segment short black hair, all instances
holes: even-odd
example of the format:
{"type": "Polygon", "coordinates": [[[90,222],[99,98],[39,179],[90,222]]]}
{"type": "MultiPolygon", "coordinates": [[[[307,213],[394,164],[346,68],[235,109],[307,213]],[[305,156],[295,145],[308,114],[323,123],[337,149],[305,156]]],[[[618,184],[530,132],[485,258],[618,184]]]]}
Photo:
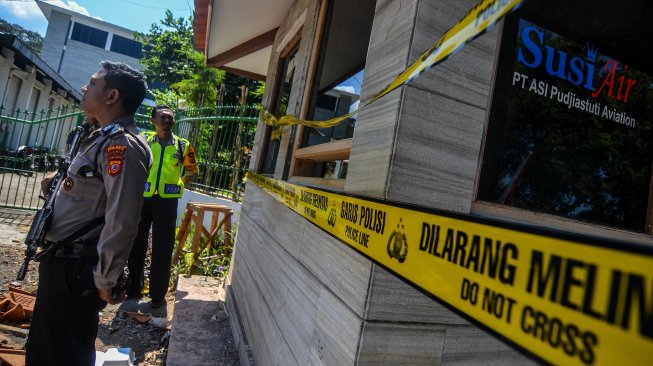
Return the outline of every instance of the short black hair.
{"type": "Polygon", "coordinates": [[[160,104],[155,106],[154,106],[152,110],[151,117],[153,119],[155,118],[158,112],[158,111],[162,110],[167,109],[173,112],[174,114],[174,110],[169,106],[165,104],[160,104]]]}
{"type": "Polygon", "coordinates": [[[143,74],[139,71],[126,64],[120,62],[102,61],[100,64],[106,72],[104,79],[106,82],[106,88],[110,88],[117,89],[120,94],[124,111],[134,115],[145,98],[148,87],[143,74]]]}

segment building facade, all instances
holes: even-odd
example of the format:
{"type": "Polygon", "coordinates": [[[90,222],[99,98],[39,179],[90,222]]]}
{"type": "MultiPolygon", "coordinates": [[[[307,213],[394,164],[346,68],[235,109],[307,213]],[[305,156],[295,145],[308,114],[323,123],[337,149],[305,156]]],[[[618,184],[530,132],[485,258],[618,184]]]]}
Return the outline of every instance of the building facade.
{"type": "MultiPolygon", "coordinates": [[[[259,123],[250,170],[275,178],[342,193],[507,223],[630,243],[650,249],[653,244],[653,217],[651,52],[653,8],[649,2],[635,0],[626,6],[607,1],[555,1],[525,1],[519,9],[441,64],[361,111],[341,133],[298,126],[275,128],[259,123]]],[[[288,209],[256,185],[248,184],[242,208],[227,300],[237,345],[244,354],[246,340],[257,365],[526,365],[538,363],[406,283],[288,209]]],[[[474,6],[476,1],[412,0],[304,0],[271,2],[274,9],[228,9],[230,15],[244,25],[238,29],[222,18],[228,2],[196,0],[196,37],[196,46],[205,50],[208,64],[245,74],[260,75],[261,64],[254,65],[248,57],[264,54],[266,89],[262,105],[275,115],[290,114],[309,120],[321,118],[320,108],[327,105],[340,116],[329,97],[333,90],[352,86],[363,106],[403,71],[474,6]],[[263,12],[270,23],[243,37],[248,15],[263,12]],[[244,40],[226,45],[227,25],[244,40]],[[279,7],[283,15],[274,18],[279,7]]]]}
{"type": "Polygon", "coordinates": [[[48,26],[41,53],[43,59],[72,85],[78,89],[87,84],[89,76],[98,70],[100,61],[107,60],[125,63],[139,70],[144,69],[139,61],[141,57],[141,44],[134,40],[134,31],[121,27],[56,6],[41,0],[36,0],[37,4],[48,20],[48,26]]]}
{"type": "Polygon", "coordinates": [[[0,145],[2,150],[14,150],[21,145],[35,145],[58,149],[65,144],[65,139],[61,139],[62,128],[66,131],[74,123],[74,119],[36,126],[31,126],[31,121],[75,112],[75,105],[81,101],[81,91],[73,87],[36,54],[16,37],[11,35],[0,34],[0,104],[2,108],[0,112],[0,145]]]}

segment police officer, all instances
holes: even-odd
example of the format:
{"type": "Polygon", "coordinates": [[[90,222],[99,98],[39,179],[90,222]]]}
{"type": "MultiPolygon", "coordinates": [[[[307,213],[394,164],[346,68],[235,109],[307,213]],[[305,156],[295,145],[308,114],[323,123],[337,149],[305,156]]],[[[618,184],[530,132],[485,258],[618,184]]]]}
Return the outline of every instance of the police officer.
{"type": "Polygon", "coordinates": [[[139,311],[161,317],[167,315],[165,296],[169,285],[171,261],[175,237],[178,198],[182,196],[185,184],[197,177],[199,171],[196,162],[194,149],[187,140],[174,134],[172,130],[175,123],[173,110],[167,105],[158,105],[153,108],[151,120],[157,131],[142,132],[153,153],[153,165],[144,188],[144,201],[137,236],[130,255],[128,267],[134,279],[128,291],[128,300],[121,308],[128,311],[140,310],[139,311]],[[144,266],[147,249],[150,226],[152,226],[152,255],[150,271],[150,302],[138,304],[144,284],[144,266]]]}
{"type": "Polygon", "coordinates": [[[49,365],[94,365],[96,339],[99,321],[98,312],[108,304],[120,303],[127,296],[124,292],[116,297],[112,296],[112,291],[125,266],[137,229],[142,201],[142,188],[146,181],[151,161],[151,151],[134,124],[133,116],[145,96],[147,85],[142,74],[125,64],[102,61],[100,70],[91,76],[89,83],[83,87],[83,109],[89,120],[97,119],[100,127],[89,135],[70,164],[66,177],[56,198],[52,223],[46,237],[45,249],[51,250],[39,266],[39,284],[34,312],[26,348],[26,366],[49,365]]]}

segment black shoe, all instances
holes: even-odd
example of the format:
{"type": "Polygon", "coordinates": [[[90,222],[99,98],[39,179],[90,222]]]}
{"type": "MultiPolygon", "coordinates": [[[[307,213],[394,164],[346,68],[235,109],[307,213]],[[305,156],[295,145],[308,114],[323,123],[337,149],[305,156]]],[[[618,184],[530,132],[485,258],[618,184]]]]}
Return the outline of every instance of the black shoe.
{"type": "Polygon", "coordinates": [[[129,298],[128,299],[121,303],[120,307],[119,305],[119,310],[129,312],[138,312],[139,310],[139,299],[129,298]]]}
{"type": "Polygon", "coordinates": [[[139,307],[139,312],[152,315],[153,317],[157,317],[161,318],[167,316],[167,304],[165,300],[158,302],[148,301],[150,302],[141,303],[139,307]]]}

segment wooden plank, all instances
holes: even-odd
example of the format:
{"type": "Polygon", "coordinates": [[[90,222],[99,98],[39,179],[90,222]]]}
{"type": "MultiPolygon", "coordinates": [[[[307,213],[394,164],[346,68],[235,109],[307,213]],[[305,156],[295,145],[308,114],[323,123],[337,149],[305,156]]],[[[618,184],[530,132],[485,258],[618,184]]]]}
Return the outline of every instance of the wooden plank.
{"type": "Polygon", "coordinates": [[[294,158],[297,159],[308,160],[316,162],[323,162],[335,160],[344,160],[348,159],[352,144],[352,139],[344,139],[336,141],[297,149],[294,153],[294,158]]]}
{"type": "Polygon", "coordinates": [[[308,177],[294,176],[290,178],[289,177],[288,182],[295,184],[300,185],[335,191],[343,191],[346,183],[346,179],[330,179],[315,177],[308,177]]]}
{"type": "Polygon", "coordinates": [[[445,340],[446,328],[440,325],[430,325],[366,322],[363,330],[360,353],[357,366],[402,365],[441,365],[442,351],[445,340]]]}
{"type": "Polygon", "coordinates": [[[234,61],[260,50],[273,44],[278,28],[275,28],[250,39],[238,45],[207,60],[207,66],[216,67],[221,67],[234,61]]]}
{"type": "Polygon", "coordinates": [[[469,325],[468,321],[456,314],[433,299],[425,295],[379,266],[374,265],[371,288],[368,304],[367,320],[376,321],[415,322],[445,324],[469,325]]]}

